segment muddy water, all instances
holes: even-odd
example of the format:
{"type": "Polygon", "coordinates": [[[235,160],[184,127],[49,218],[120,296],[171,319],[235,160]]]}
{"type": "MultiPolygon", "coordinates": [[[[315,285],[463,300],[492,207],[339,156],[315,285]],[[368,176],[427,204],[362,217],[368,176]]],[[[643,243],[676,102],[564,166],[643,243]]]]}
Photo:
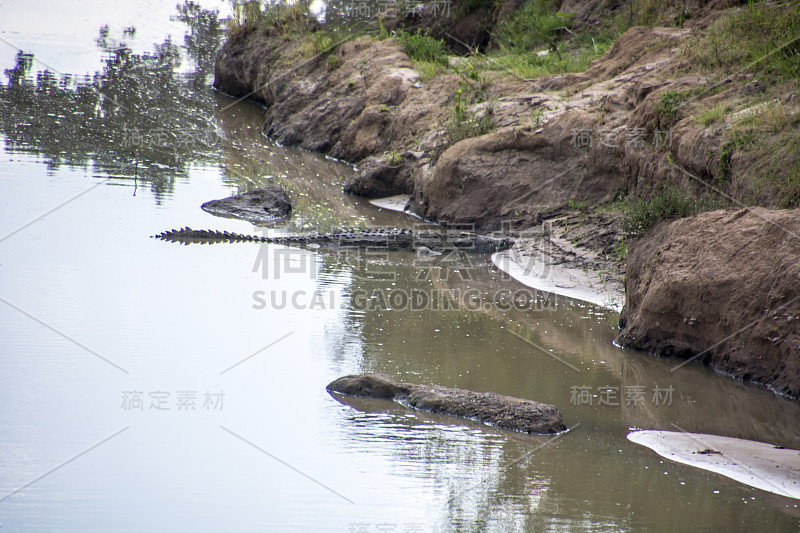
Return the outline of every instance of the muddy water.
{"type": "Polygon", "coordinates": [[[796,531],[800,525],[797,503],[668,461],[624,439],[629,428],[673,429],[733,436],[800,448],[798,404],[692,365],[616,349],[614,316],[596,307],[528,290],[493,270],[487,257],[322,253],[247,244],[184,247],[148,238],[154,233],[182,225],[254,232],[252,225],[203,213],[199,203],[274,182],[288,188],[296,206],[291,219],[260,230],[274,233],[338,226],[414,225],[417,221],[339,194],[350,167],[311,154],[280,148],[261,136],[262,108],[215,93],[210,87],[214,51],[223,38],[215,15],[193,6],[168,13],[156,5],[119,5],[84,16],[71,11],[49,13],[41,30],[24,31],[20,6],[3,34],[6,65],[0,93],[0,273],[0,525],[7,531],[692,531],[710,530],[796,531]],[[555,438],[522,436],[416,412],[386,402],[332,399],[323,386],[341,374],[379,370],[409,381],[492,391],[558,404],[571,431],[555,438]],[[88,45],[74,36],[70,16],[95,23],[88,45]]]}

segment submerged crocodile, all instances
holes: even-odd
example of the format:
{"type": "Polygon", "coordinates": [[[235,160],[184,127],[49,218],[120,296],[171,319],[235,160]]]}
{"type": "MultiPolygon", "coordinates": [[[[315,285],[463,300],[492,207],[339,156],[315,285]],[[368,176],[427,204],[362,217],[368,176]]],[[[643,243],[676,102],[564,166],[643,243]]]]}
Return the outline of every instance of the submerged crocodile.
{"type": "Polygon", "coordinates": [[[182,229],[163,232],[153,237],[158,239],[185,244],[198,243],[210,244],[225,242],[258,242],[312,248],[367,248],[397,250],[421,250],[428,249],[434,252],[456,250],[477,253],[490,253],[510,248],[515,242],[509,238],[499,238],[467,232],[454,233],[430,231],[415,231],[407,228],[399,229],[390,228],[368,229],[350,229],[333,232],[302,235],[267,237],[212,230],[195,230],[187,227],[182,229]]]}

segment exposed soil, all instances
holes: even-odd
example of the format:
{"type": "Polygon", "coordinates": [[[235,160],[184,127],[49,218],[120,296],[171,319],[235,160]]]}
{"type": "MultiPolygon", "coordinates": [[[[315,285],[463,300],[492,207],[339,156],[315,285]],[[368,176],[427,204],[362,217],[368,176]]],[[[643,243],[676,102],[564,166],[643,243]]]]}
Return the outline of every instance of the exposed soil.
{"type": "Polygon", "coordinates": [[[800,218],[797,211],[749,208],[733,211],[714,211],[660,225],[632,246],[629,258],[626,285],[626,305],[621,315],[622,332],[618,338],[619,344],[661,355],[700,359],[720,371],[738,378],[767,384],[778,392],[800,398],[800,233],[800,218]]]}

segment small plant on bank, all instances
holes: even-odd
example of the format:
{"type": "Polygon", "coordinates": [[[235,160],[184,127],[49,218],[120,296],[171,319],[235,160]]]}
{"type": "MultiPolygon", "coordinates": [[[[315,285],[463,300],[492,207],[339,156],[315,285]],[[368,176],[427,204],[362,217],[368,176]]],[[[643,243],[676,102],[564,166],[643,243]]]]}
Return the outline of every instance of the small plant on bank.
{"type": "Polygon", "coordinates": [[[628,254],[628,243],[624,236],[613,246],[613,251],[617,262],[622,263],[627,260],[628,254]]]}
{"type": "Polygon", "coordinates": [[[777,206],[787,208],[800,207],[800,180],[798,174],[800,167],[800,110],[796,107],[783,105],[779,101],[769,100],[765,102],[755,104],[733,116],[729,127],[723,130],[720,145],[717,173],[720,180],[740,183],[744,180],[753,192],[743,201],[759,204],[763,201],[776,201],[777,206]],[[734,170],[734,158],[736,154],[745,152],[746,156],[738,158],[734,170]]]}
{"type": "Polygon", "coordinates": [[[366,89],[368,85],[369,66],[366,58],[361,60],[359,67],[359,71],[363,81],[366,89]]]}
{"type": "Polygon", "coordinates": [[[557,55],[560,61],[562,59],[558,46],[559,42],[565,34],[570,32],[573,14],[556,11],[556,2],[548,0],[529,0],[518,9],[515,14],[503,27],[499,33],[499,40],[505,44],[513,45],[517,49],[531,52],[540,50],[544,48],[557,55]]]}
{"type": "Polygon", "coordinates": [[[399,166],[402,162],[402,155],[395,150],[392,150],[384,152],[384,158],[387,164],[394,166],[399,166]]]}
{"type": "Polygon", "coordinates": [[[331,55],[327,57],[327,64],[329,68],[329,69],[333,70],[337,68],[341,65],[341,60],[338,56],[332,55],[331,55]]]}
{"type": "Polygon", "coordinates": [[[542,117],[544,113],[542,109],[537,109],[533,111],[531,119],[531,129],[537,128],[541,125],[542,121],[542,117]]]}
{"type": "Polygon", "coordinates": [[[677,121],[679,113],[679,108],[683,101],[683,97],[681,93],[673,90],[664,90],[658,97],[654,110],[659,122],[659,127],[664,128],[670,127],[677,121]]]}
{"type": "Polygon", "coordinates": [[[639,236],[663,220],[682,218],[694,215],[700,212],[722,207],[721,202],[714,202],[705,197],[699,197],[686,190],[675,187],[671,187],[652,194],[647,198],[627,198],[623,203],[623,212],[622,227],[625,234],[629,236],[639,236]]]}
{"type": "Polygon", "coordinates": [[[448,59],[445,48],[444,41],[440,39],[435,39],[427,35],[416,33],[410,33],[403,31],[397,32],[397,37],[400,41],[403,49],[412,60],[439,64],[443,66],[448,66],[448,59]]]}
{"type": "Polygon", "coordinates": [[[449,144],[453,144],[464,139],[488,134],[496,128],[491,118],[492,112],[492,107],[488,105],[485,107],[484,112],[479,118],[469,111],[472,100],[471,94],[472,88],[468,83],[460,82],[454,98],[453,116],[447,128],[446,127],[449,144]]]}
{"type": "Polygon", "coordinates": [[[413,61],[416,70],[419,76],[419,82],[425,83],[429,81],[444,72],[444,67],[439,62],[417,61],[413,61]]]}
{"type": "MultiPolygon", "coordinates": [[[[790,169],[786,178],[778,185],[779,195],[779,206],[785,208],[800,208],[800,161],[796,161],[790,169]]],[[[800,143],[794,148],[800,151],[800,143]]]]}
{"type": "Polygon", "coordinates": [[[313,49],[317,53],[325,53],[329,51],[333,45],[333,39],[327,32],[323,31],[312,32],[313,49]]]}
{"type": "Polygon", "coordinates": [[[715,123],[723,121],[726,113],[727,113],[727,106],[724,104],[718,104],[710,108],[707,108],[700,112],[697,118],[698,123],[704,126],[709,126],[715,123]]]}
{"type": "Polygon", "coordinates": [[[584,201],[580,201],[573,199],[569,199],[567,202],[567,207],[571,210],[582,212],[585,212],[588,208],[588,204],[584,201]]]}
{"type": "Polygon", "coordinates": [[[719,174],[721,179],[726,180],[730,177],[731,163],[732,156],[736,150],[749,148],[753,141],[753,137],[751,133],[734,132],[733,136],[721,144],[718,167],[719,174]]]}
{"type": "MultiPolygon", "coordinates": [[[[266,3],[261,21],[263,26],[276,28],[280,33],[284,39],[288,40],[298,35],[309,32],[313,25],[317,22],[314,16],[310,11],[310,3],[304,2],[298,2],[290,3],[283,0],[279,0],[274,3],[266,3]]],[[[259,3],[255,1],[251,3],[259,3]]]]}
{"type": "Polygon", "coordinates": [[[228,20],[228,28],[231,33],[235,33],[240,31],[249,32],[263,26],[266,20],[259,1],[253,0],[245,2],[237,1],[232,1],[232,16],[228,20]]]}

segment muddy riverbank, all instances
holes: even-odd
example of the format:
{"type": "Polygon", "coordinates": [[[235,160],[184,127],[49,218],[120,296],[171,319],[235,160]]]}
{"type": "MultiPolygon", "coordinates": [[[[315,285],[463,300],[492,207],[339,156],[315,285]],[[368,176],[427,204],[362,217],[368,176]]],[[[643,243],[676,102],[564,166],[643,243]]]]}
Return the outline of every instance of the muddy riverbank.
{"type": "MultiPolygon", "coordinates": [[[[345,192],[374,198],[404,194],[411,197],[406,209],[429,221],[486,232],[505,231],[519,238],[508,271],[525,272],[526,265],[550,251],[545,263],[567,278],[552,280],[550,290],[575,290],[587,299],[619,310],[621,286],[626,285],[621,342],[635,348],[715,363],[716,358],[696,357],[714,347],[728,364],[713,366],[737,377],[765,384],[793,397],[800,393],[800,345],[780,333],[765,337],[760,328],[733,327],[765,320],[764,306],[735,306],[721,301],[716,310],[701,304],[715,286],[697,270],[687,269],[679,275],[697,278],[697,283],[669,284],[670,292],[640,299],[641,281],[661,270],[696,259],[699,250],[709,251],[708,261],[740,272],[744,279],[758,275],[764,283],[742,288],[741,298],[754,302],[762,300],[767,286],[771,302],[791,300],[784,270],[738,261],[735,250],[707,247],[706,217],[686,224],[680,248],[673,245],[668,230],[644,232],[623,228],[627,210],[620,198],[653,197],[672,187],[685,192],[689,197],[729,209],[755,204],[770,208],[792,204],[791,182],[780,181],[780,156],[792,157],[785,145],[800,142],[790,131],[800,120],[800,106],[795,83],[776,84],[766,91],[758,73],[742,71],[721,79],[713,69],[697,70],[698,53],[691,47],[741,15],[742,8],[700,2],[700,8],[677,26],[631,27],[583,72],[550,74],[527,80],[506,71],[472,66],[492,64],[489,56],[449,57],[449,67],[432,77],[420,72],[420,62],[411,59],[399,38],[355,34],[320,51],[308,46],[326,31],[314,23],[295,35],[276,25],[234,32],[218,54],[214,86],[230,95],[250,98],[267,106],[264,133],[281,143],[319,152],[357,164],[358,173],[344,185],[345,192]],[[677,322],[717,322],[732,311],[739,317],[727,327],[699,331],[691,340],[663,324],[662,313],[676,302],[697,300],[699,308],[685,316],[683,307],[673,309],[677,322]],[[655,256],[644,267],[639,255],[628,256],[628,249],[647,250],[667,247],[675,253],[674,263],[664,264],[655,256]],[[476,130],[454,138],[453,111],[476,130]],[[766,338],[778,349],[767,364],[761,346],[766,338]],[[751,132],[769,133],[776,146],[767,146],[751,132]],[[744,349],[724,348],[731,334],[744,349]],[[658,330],[642,325],[647,315],[658,330]]],[[[728,228],[732,234],[749,232],[745,220],[731,215],[728,228]]],[[[570,7],[596,16],[599,3],[579,2],[570,7]]],[[[786,264],[800,262],[798,246],[784,247],[786,264]]],[[[767,244],[750,252],[754,258],[768,257],[772,249],[767,244]]],[[[797,220],[797,211],[789,210],[778,225],[797,220]]],[[[783,237],[796,243],[797,232],[785,231],[783,237]]]]}

